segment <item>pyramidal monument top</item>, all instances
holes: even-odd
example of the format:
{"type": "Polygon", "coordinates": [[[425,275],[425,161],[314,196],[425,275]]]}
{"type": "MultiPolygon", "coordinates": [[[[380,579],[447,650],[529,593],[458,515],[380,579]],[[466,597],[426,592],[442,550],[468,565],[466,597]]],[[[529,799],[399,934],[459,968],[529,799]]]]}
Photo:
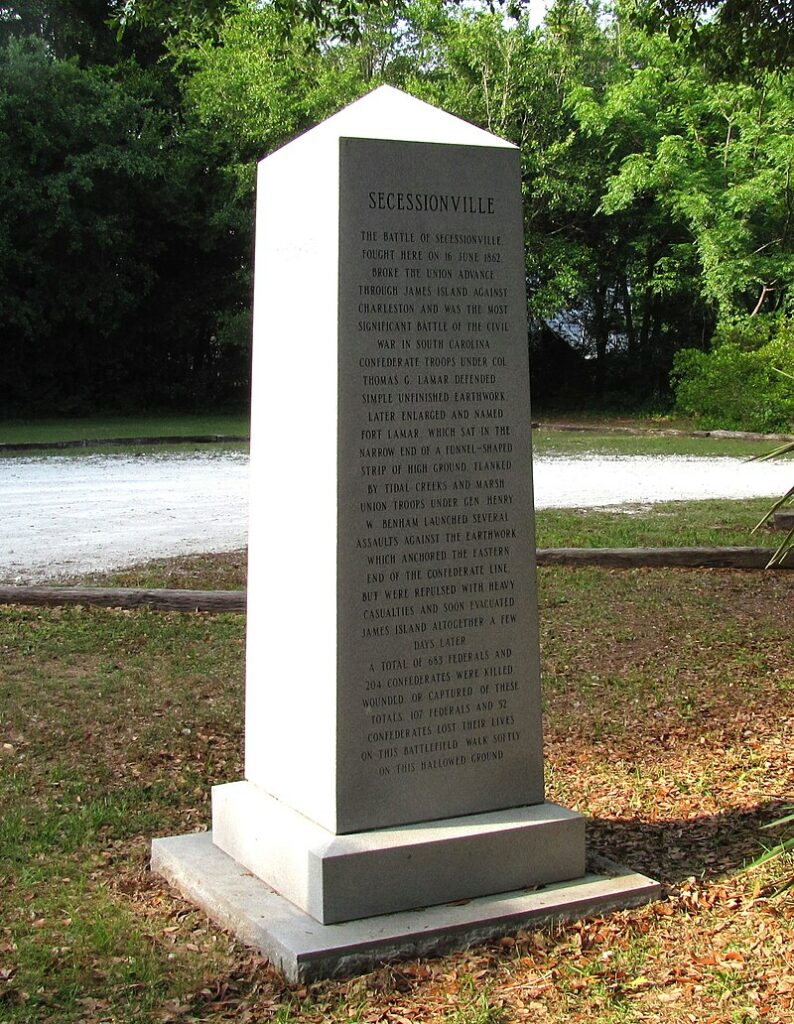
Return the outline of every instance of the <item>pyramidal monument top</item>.
{"type": "Polygon", "coordinates": [[[499,148],[517,149],[512,143],[389,85],[381,85],[286,145],[294,146],[304,141],[314,143],[346,137],[395,141],[419,142],[499,148]]]}

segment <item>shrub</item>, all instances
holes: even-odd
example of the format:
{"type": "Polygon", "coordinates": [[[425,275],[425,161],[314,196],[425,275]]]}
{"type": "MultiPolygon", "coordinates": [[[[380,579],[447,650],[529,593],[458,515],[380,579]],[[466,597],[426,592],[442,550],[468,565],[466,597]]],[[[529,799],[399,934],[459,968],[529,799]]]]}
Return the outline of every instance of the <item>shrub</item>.
{"type": "MultiPolygon", "coordinates": [[[[678,353],[675,359],[672,377],[678,410],[698,418],[707,428],[743,429],[770,432],[791,430],[794,425],[794,384],[779,371],[794,374],[794,323],[784,321],[770,339],[753,349],[749,345],[749,333],[746,326],[732,325],[715,335],[715,344],[710,352],[687,349],[678,353]]],[[[764,329],[760,334],[770,336],[764,329]]]]}

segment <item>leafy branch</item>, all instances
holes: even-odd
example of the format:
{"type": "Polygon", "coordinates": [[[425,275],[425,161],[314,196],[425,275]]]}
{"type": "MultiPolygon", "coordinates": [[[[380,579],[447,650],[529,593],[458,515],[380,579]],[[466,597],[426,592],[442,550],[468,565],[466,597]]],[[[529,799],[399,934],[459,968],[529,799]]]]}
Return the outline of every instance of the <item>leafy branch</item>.
{"type": "MultiPolygon", "coordinates": [[[[787,555],[794,547],[794,524],[777,548],[767,565],[767,569],[781,564],[787,555]]],[[[760,521],[753,529],[753,534],[770,520],[775,513],[794,498],[794,485],[784,495],[775,502],[760,521]]],[[[773,451],[757,457],[754,461],[765,461],[783,456],[794,451],[794,440],[777,447],[773,451]]],[[[778,373],[794,382],[794,376],[777,368],[778,373]]]]}
{"type": "MultiPolygon", "coordinates": [[[[750,869],[758,867],[771,860],[776,859],[790,852],[794,852],[794,830],[791,834],[782,839],[779,843],[768,849],[759,857],[749,865],[750,869]]],[[[767,830],[778,828],[787,825],[794,826],[794,804],[786,809],[791,812],[762,827],[767,830]]],[[[790,890],[794,887],[794,874],[781,885],[777,887],[776,894],[781,894],[790,890]]]]}

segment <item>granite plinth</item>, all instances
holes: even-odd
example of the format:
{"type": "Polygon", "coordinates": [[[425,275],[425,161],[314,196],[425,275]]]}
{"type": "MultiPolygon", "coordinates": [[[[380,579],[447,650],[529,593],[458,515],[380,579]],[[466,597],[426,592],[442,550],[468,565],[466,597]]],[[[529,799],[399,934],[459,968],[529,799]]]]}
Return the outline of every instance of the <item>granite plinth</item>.
{"type": "Polygon", "coordinates": [[[213,841],[226,853],[318,921],[329,924],[570,879],[585,874],[584,817],[551,803],[547,803],[337,836],[278,801],[252,783],[240,782],[213,787],[213,841]]]}
{"type": "Polygon", "coordinates": [[[366,972],[385,962],[440,954],[520,930],[643,904],[659,897],[660,885],[644,876],[608,863],[579,879],[532,890],[522,890],[340,924],[323,925],[293,905],[215,846],[210,832],[156,839],[152,843],[152,870],[167,879],[187,899],[201,907],[213,920],[232,931],[241,941],[263,953],[290,981],[304,981],[366,972]]]}

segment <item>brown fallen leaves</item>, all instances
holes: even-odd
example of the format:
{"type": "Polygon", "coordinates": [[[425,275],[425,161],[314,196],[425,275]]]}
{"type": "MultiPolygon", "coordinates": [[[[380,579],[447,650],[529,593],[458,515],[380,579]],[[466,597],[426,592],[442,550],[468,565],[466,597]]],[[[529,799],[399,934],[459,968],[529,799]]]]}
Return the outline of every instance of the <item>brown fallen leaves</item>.
{"type": "MultiPolygon", "coordinates": [[[[794,897],[772,897],[780,863],[748,872],[745,867],[760,852],[764,826],[794,794],[794,648],[790,620],[794,599],[794,572],[790,576],[708,572],[582,573],[567,571],[542,575],[544,663],[549,677],[545,725],[548,796],[589,815],[589,848],[661,879],[666,897],[655,905],[543,931],[524,932],[447,957],[386,966],[363,977],[289,986],[269,964],[234,942],[146,870],[150,830],[133,835],[103,823],[68,870],[83,870],[87,890],[102,890],[135,921],[163,974],[155,1011],[139,1011],[137,990],[109,995],[103,988],[109,965],[98,951],[75,1018],[88,1024],[264,1022],[319,1024],[326,1022],[488,1024],[514,1021],[547,1024],[751,1024],[790,1024],[794,1019],[794,897]]],[[[222,623],[198,619],[208,636],[166,656],[147,652],[135,617],[91,612],[92,631],[107,621],[133,675],[124,682],[122,709],[100,705],[88,721],[81,706],[87,683],[104,690],[109,664],[104,654],[76,655],[47,700],[8,718],[3,763],[29,772],[28,805],[77,807],[68,785],[72,775],[86,779],[88,796],[133,785],[165,832],[204,828],[209,818],[206,797],[211,783],[241,777],[241,674],[229,678],[221,658],[194,663],[195,650],[209,650],[222,623]]],[[[20,941],[66,949],[66,909],[46,918],[36,899],[19,896],[14,936],[0,919],[0,1006],[24,1020],[25,1000],[37,998],[27,985],[20,941]]],[[[31,663],[21,656],[9,669],[24,679],[31,663]]],[[[34,1019],[60,1021],[41,1004],[34,1019]]]]}

